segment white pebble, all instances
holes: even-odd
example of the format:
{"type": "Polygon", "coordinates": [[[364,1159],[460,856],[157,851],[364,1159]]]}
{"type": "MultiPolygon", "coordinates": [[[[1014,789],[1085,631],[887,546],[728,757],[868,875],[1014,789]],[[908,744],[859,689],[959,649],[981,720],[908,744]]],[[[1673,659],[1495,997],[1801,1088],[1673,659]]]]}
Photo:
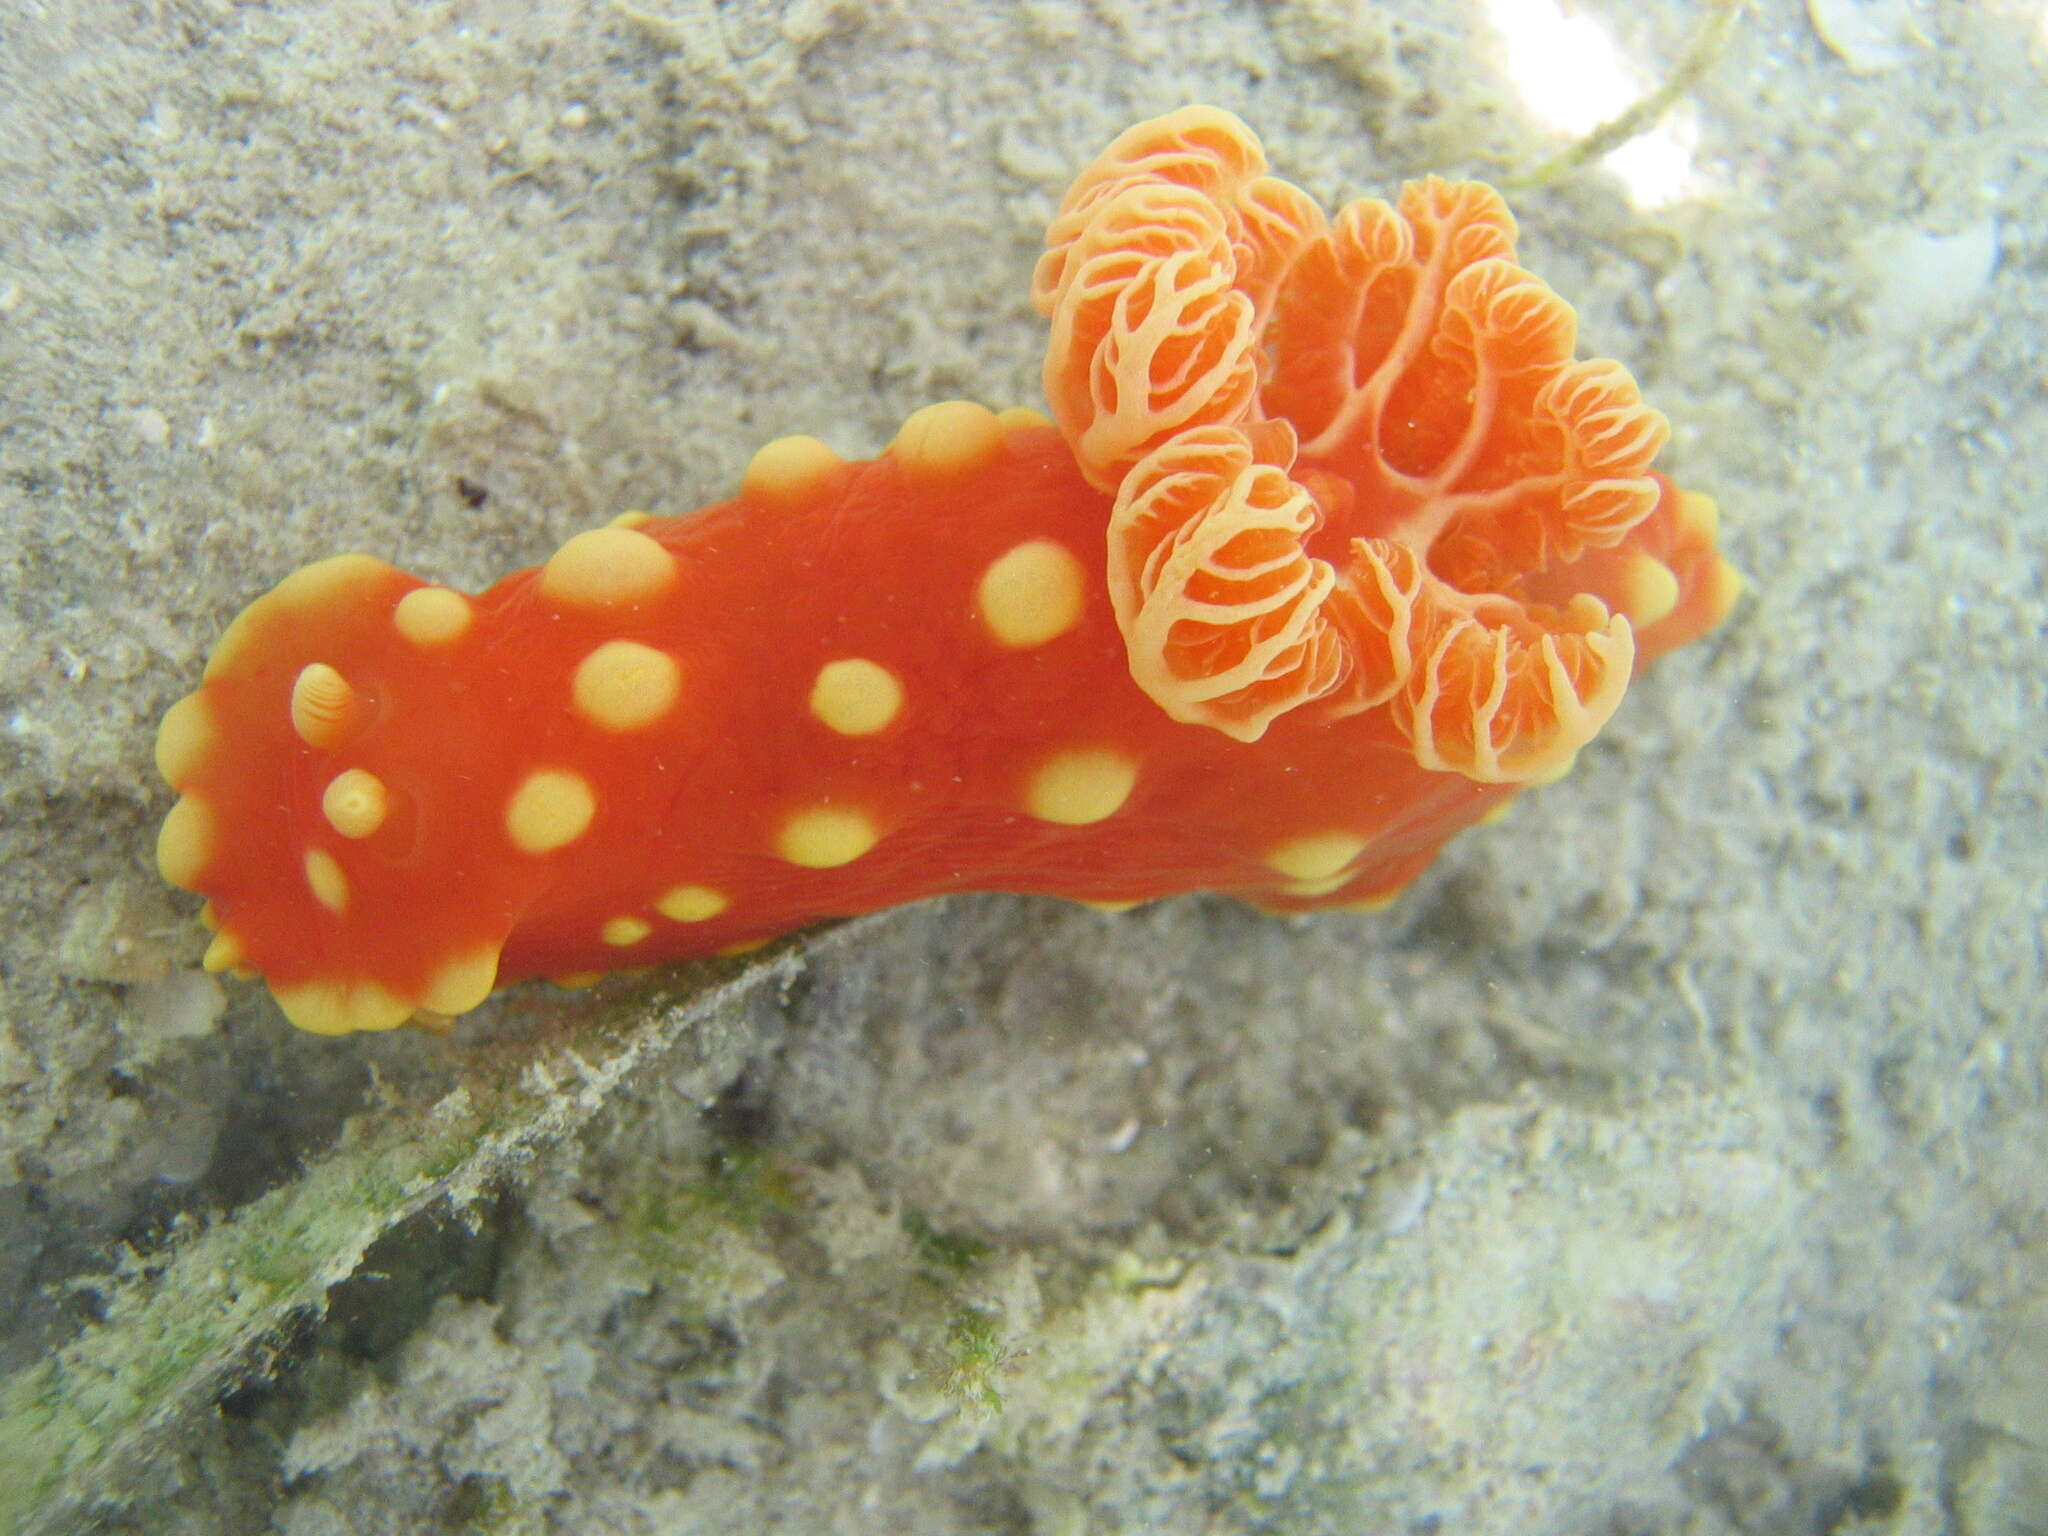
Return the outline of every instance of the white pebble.
{"type": "Polygon", "coordinates": [[[1914,48],[1929,46],[1929,40],[1914,21],[1909,0],[1807,0],[1808,20],[1823,42],[1858,75],[1871,75],[1895,69],[1911,59],[1914,48]]]}
{"type": "Polygon", "coordinates": [[[128,989],[126,1009],[117,1024],[128,1041],[132,1054],[146,1060],[157,1055],[173,1041],[203,1036],[213,1031],[226,1006],[226,996],[215,978],[202,970],[180,971],[160,980],[135,984],[128,989]]]}
{"type": "Polygon", "coordinates": [[[163,413],[152,408],[142,408],[133,412],[130,419],[132,428],[137,438],[147,446],[160,448],[168,444],[170,433],[170,423],[163,413]]]}
{"type": "Polygon", "coordinates": [[[1865,315],[1874,329],[1902,335],[1955,324],[1977,304],[1997,267],[1999,225],[1989,216],[1952,233],[1937,234],[1897,224],[1876,230],[1858,246],[1857,261],[1865,287],[1865,315]]]}

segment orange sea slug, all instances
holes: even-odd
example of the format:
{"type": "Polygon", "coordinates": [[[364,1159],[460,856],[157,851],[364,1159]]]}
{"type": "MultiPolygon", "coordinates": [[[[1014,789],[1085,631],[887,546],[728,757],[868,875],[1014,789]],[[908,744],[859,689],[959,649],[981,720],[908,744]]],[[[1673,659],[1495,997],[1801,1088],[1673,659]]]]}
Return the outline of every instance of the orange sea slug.
{"type": "Polygon", "coordinates": [[[1610,716],[1636,667],[1720,622],[1738,585],[1714,549],[1714,508],[1649,469],[1666,431],[1619,364],[1573,360],[1573,312],[1514,259],[1514,221],[1490,188],[1429,180],[1326,217],[1300,190],[1267,176],[1258,140],[1229,113],[1192,107],[1129,130],[1078,178],[1052,223],[1033,294],[1052,324],[1044,381],[1055,419],[952,401],[913,413],[880,458],[847,464],[814,438],[782,438],[755,455],[735,499],[676,520],[629,514],[475,597],[425,583],[366,556],[339,556],[294,574],[239,617],[159,732],[156,760],[179,796],[157,844],[165,878],[207,896],[208,967],[260,974],[299,1026],[330,1034],[467,1011],[499,985],[732,949],[815,920],[962,889],[1040,892],[1114,906],[1207,888],[1287,911],[1381,903],[1415,877],[1446,838],[1523,785],[1557,775],[1610,716]]]}

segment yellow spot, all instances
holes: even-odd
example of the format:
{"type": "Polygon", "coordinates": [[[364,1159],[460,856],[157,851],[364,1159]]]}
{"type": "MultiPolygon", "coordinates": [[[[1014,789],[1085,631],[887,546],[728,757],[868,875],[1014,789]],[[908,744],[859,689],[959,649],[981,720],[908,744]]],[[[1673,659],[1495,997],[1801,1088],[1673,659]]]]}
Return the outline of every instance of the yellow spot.
{"type": "Polygon", "coordinates": [[[333,750],[345,744],[364,725],[368,707],[353,686],[332,666],[317,661],[300,670],[293,684],[288,712],[295,733],[308,745],[320,750],[333,750]]]}
{"type": "Polygon", "coordinates": [[[1083,605],[1084,571],[1078,559],[1062,545],[1049,540],[1033,540],[1019,544],[990,564],[979,581],[978,602],[981,617],[997,641],[1005,646],[1020,649],[1044,644],[1066,632],[1079,620],[1083,605]]]}
{"type": "Polygon", "coordinates": [[[1354,873],[1347,868],[1320,879],[1291,881],[1281,886],[1281,893],[1293,898],[1311,899],[1329,895],[1354,879],[1354,873]]]}
{"type": "Polygon", "coordinates": [[[1052,426],[1051,421],[1043,412],[1027,407],[1011,407],[997,413],[996,418],[1000,426],[1007,432],[1052,426]]]}
{"type": "Polygon", "coordinates": [[[1139,765],[1125,754],[1111,750],[1090,748],[1065,751],[1050,758],[1034,772],[1024,797],[1029,814],[1041,820],[1066,825],[1084,825],[1102,821],[1122,808],[1135,786],[1139,765]]]}
{"type": "Polygon", "coordinates": [[[208,705],[201,694],[191,694],[181,698],[167,711],[159,727],[155,743],[155,762],[161,776],[174,788],[182,788],[217,743],[217,734],[208,705]]]}
{"type": "Polygon", "coordinates": [[[1126,912],[1144,904],[1141,899],[1103,900],[1081,899],[1078,904],[1097,912],[1108,914],[1118,914],[1126,912]]]}
{"type": "Polygon", "coordinates": [[[1276,871],[1294,881],[1320,881],[1337,874],[1361,854],[1366,846],[1366,840],[1348,832],[1330,831],[1296,838],[1280,844],[1267,855],[1266,864],[1276,871]]]}
{"type": "Polygon", "coordinates": [[[1377,912],[1389,909],[1396,903],[1408,887],[1402,886],[1383,893],[1344,904],[1343,910],[1362,912],[1377,912]]]}
{"type": "Polygon", "coordinates": [[[434,1013],[450,1016],[466,1013],[481,1004],[490,994],[496,984],[499,956],[496,947],[486,946],[471,954],[446,962],[428,983],[420,1005],[434,1013]]]}
{"type": "Polygon", "coordinates": [[[364,555],[350,554],[315,562],[292,574],[238,615],[217,643],[204,669],[203,678],[210,681],[241,660],[262,655],[256,632],[266,620],[282,612],[342,602],[399,575],[386,563],[364,555]]]}
{"type": "Polygon", "coordinates": [[[618,916],[607,921],[600,930],[604,943],[617,947],[629,947],[640,942],[650,934],[652,928],[645,920],[631,916],[618,916]]]}
{"type": "Polygon", "coordinates": [[[730,906],[729,898],[721,892],[705,886],[685,884],[676,886],[663,894],[653,905],[663,916],[680,923],[702,922],[717,916],[730,906]]]}
{"type": "Polygon", "coordinates": [[[468,631],[474,617],[472,603],[463,595],[445,587],[427,586],[410,591],[397,603],[393,616],[394,627],[402,638],[417,646],[436,647],[453,643],[468,631]]]}
{"type": "Polygon", "coordinates": [[[1479,819],[1479,824],[1489,826],[1498,825],[1507,819],[1517,803],[1510,797],[1501,800],[1487,809],[1479,819]]]}
{"type": "Polygon", "coordinates": [[[841,463],[839,456],[827,444],[813,436],[793,435],[774,439],[756,451],[743,474],[741,485],[743,493],[775,500],[790,499],[809,491],[841,463]]]}
{"type": "Polygon", "coordinates": [[[314,897],[324,908],[338,915],[346,911],[350,893],[347,878],[341,867],[331,854],[316,848],[306,852],[303,868],[307,884],[314,897]]]}
{"type": "Polygon", "coordinates": [[[956,472],[980,465],[1000,447],[1004,433],[995,415],[979,403],[955,400],[922,407],[904,420],[889,449],[910,469],[938,473],[956,472]]]}
{"type": "Polygon", "coordinates": [[[1680,596],[1680,586],[1672,569],[1643,551],[1635,551],[1626,559],[1621,576],[1622,586],[1621,607],[1635,627],[1649,627],[1668,617],[1676,609],[1680,596]]]}
{"type": "Polygon", "coordinates": [[[644,510],[627,510],[610,519],[609,527],[633,530],[642,529],[653,521],[652,515],[644,510]]]}
{"type": "Polygon", "coordinates": [[[567,605],[609,608],[645,602],[666,590],[675,579],[675,562],[667,550],[644,532],[617,527],[593,529],[570,538],[542,567],[537,588],[548,599],[567,605]]]}
{"type": "Polygon", "coordinates": [[[812,715],[833,731],[850,736],[872,735],[886,728],[896,719],[904,702],[904,689],[896,676],[878,663],[864,658],[848,658],[827,663],[818,673],[808,700],[812,715]]]}
{"type": "Polygon", "coordinates": [[[777,835],[776,850],[785,861],[807,868],[820,869],[840,867],[866,854],[879,840],[879,832],[867,814],[850,808],[821,806],[792,815],[777,835]]]}
{"type": "Polygon", "coordinates": [[[600,645],[579,663],[572,678],[572,695],[576,710],[594,725],[617,733],[648,727],[669,712],[680,695],[681,669],[671,655],[638,642],[618,640],[600,645]]]}
{"type": "Polygon", "coordinates": [[[245,964],[246,955],[242,941],[229,932],[220,932],[213,937],[202,957],[201,964],[205,971],[216,974],[235,970],[245,964]]]}
{"type": "Polygon", "coordinates": [[[267,601],[288,608],[302,608],[320,606],[367,589],[396,573],[385,562],[363,554],[343,554],[311,563],[290,574],[267,594],[267,601]]]}
{"type": "Polygon", "coordinates": [[[596,810],[595,794],[586,779],[568,770],[544,769],[530,774],[513,793],[507,804],[505,819],[507,834],[516,848],[532,856],[549,853],[573,843],[588,829],[596,810]]]}
{"type": "Polygon", "coordinates": [[[301,1030],[322,1035],[340,1035],[362,1031],[386,1031],[405,1023],[412,1013],[414,1006],[367,979],[350,981],[318,981],[297,986],[271,987],[272,995],[289,1020],[301,1030]]]}
{"type": "Polygon", "coordinates": [[[1703,543],[1712,544],[1718,537],[1720,518],[1717,505],[1713,499],[1703,494],[1687,492],[1680,495],[1677,512],[1676,525],[1680,531],[1703,543]]]}
{"type": "Polygon", "coordinates": [[[156,857],[160,874],[167,884],[192,889],[212,857],[216,835],[215,818],[209,806],[188,795],[179,799],[166,816],[157,838],[156,857]]]}
{"type": "Polygon", "coordinates": [[[547,978],[552,984],[566,990],[582,990],[594,986],[603,979],[607,973],[602,971],[582,971],[563,974],[547,978]]]}
{"type": "Polygon", "coordinates": [[[383,825],[388,813],[388,796],[384,785],[376,776],[359,767],[344,771],[329,782],[322,796],[322,811],[330,826],[339,834],[352,840],[371,836],[383,825]]]}
{"type": "Polygon", "coordinates": [[[205,901],[198,914],[199,922],[211,933],[218,933],[222,927],[214,902],[205,901]]]}
{"type": "Polygon", "coordinates": [[[1709,581],[1709,596],[1707,606],[1710,624],[1717,625],[1727,617],[1743,593],[1746,583],[1740,572],[1726,560],[1716,557],[1709,581]]]}
{"type": "Polygon", "coordinates": [[[1564,613],[1567,619],[1584,631],[1604,630],[1610,619],[1610,609],[1595,593],[1581,592],[1574,595],[1565,606],[1564,613]]]}
{"type": "Polygon", "coordinates": [[[717,957],[724,958],[741,956],[765,948],[772,940],[766,937],[738,941],[723,947],[714,952],[717,957]]]}

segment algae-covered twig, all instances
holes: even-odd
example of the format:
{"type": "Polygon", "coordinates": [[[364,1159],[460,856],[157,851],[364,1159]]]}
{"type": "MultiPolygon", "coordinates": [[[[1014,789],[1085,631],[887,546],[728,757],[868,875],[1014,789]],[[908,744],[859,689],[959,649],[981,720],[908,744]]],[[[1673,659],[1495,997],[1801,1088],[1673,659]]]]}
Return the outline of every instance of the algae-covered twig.
{"type": "Polygon", "coordinates": [[[1592,161],[1602,157],[1650,129],[1708,73],[1718,61],[1748,0],[1712,0],[1711,9],[1666,81],[1617,116],[1592,130],[1570,147],[1531,169],[1504,177],[1501,184],[1509,190],[1542,187],[1592,161]]]}
{"type": "Polygon", "coordinates": [[[949,1326],[942,1348],[943,1368],[940,1374],[941,1387],[958,1412],[986,1420],[1000,1413],[1004,1404],[1001,1377],[1021,1359],[1021,1352],[1008,1341],[1002,1317],[989,1310],[969,1305],[958,1312],[949,1326]]]}
{"type": "Polygon", "coordinates": [[[105,1283],[102,1318],[48,1357],[0,1383],[0,1533],[11,1536],[89,1529],[95,1514],[147,1496],[147,1473],[187,1427],[274,1339],[325,1307],[330,1290],[355,1272],[376,1240],[429,1207],[465,1213],[530,1164],[536,1154],[584,1127],[630,1081],[649,1071],[699,1080],[695,1086],[713,1094],[745,1063],[745,1011],[760,988],[786,984],[807,951],[848,941],[862,924],[824,934],[697,975],[695,986],[656,985],[594,1005],[573,1036],[545,1046],[486,1046],[475,1052],[461,1086],[435,1104],[373,1110],[300,1176],[105,1283]]]}

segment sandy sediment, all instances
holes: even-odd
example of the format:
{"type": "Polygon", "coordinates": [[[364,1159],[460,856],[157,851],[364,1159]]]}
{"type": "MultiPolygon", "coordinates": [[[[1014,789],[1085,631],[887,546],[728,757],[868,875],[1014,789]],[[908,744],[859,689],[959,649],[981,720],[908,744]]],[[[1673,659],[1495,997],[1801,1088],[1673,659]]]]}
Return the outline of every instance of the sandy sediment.
{"type": "MultiPolygon", "coordinates": [[[[1716,497],[1753,592],[1723,631],[1645,678],[1570,778],[1460,841],[1391,914],[1284,924],[1208,899],[1110,917],[1014,898],[964,899],[876,919],[729,968],[574,996],[528,987],[488,1006],[454,1040],[298,1038],[255,991],[197,974],[198,928],[153,876],[152,725],[238,607],[299,563],[352,548],[473,588],[628,506],[676,513],[723,495],[760,442],[796,430],[866,454],[927,400],[1034,401],[1041,335],[1026,284],[1043,223],[1071,172],[1128,121],[1195,99],[1238,110],[1285,173],[1329,201],[1430,171],[1510,177],[1552,157],[1485,11],[1438,3],[956,8],[849,0],[786,5],[78,6],[0,24],[0,1364],[12,1515],[115,1529],[450,1530],[1240,1531],[2023,1532],[2048,1504],[2045,1175],[2043,553],[2047,42],[2024,6],[1753,7],[1680,110],[1697,180],[1659,208],[1593,167],[1514,193],[1528,263],[1579,306],[1584,345],[1627,362],[1674,425],[1671,472],[1716,497]]],[[[1686,54],[1697,6],[1583,5],[1652,82],[1686,54]]]]}

